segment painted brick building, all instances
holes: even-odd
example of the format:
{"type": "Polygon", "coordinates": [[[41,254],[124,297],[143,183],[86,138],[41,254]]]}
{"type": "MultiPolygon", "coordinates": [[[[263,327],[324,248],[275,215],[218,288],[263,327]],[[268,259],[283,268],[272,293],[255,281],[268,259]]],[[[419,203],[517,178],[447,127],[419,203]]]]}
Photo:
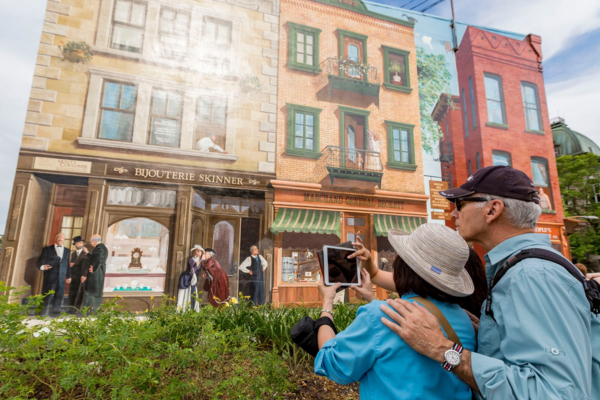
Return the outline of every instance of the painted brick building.
{"type": "Polygon", "coordinates": [[[361,1],[314,0],[283,0],[281,4],[277,122],[277,157],[274,204],[277,217],[271,230],[275,233],[275,259],[276,269],[273,293],[274,301],[282,303],[319,301],[315,283],[319,273],[315,253],[325,244],[334,244],[354,239],[359,232],[369,246],[391,265],[393,254],[386,237],[390,228],[399,227],[410,231],[425,220],[427,197],[424,193],[415,44],[413,23],[368,11],[361,1]]]}
{"type": "Polygon", "coordinates": [[[563,211],[555,159],[552,131],[549,123],[542,69],[541,37],[530,34],[521,41],[469,26],[465,32],[456,55],[460,96],[442,95],[432,113],[444,133],[444,137],[440,144],[441,159],[443,163],[443,178],[453,187],[462,184],[466,178],[481,168],[492,165],[509,165],[526,173],[532,178],[540,194],[543,213],[539,220],[537,232],[550,235],[555,248],[569,256],[568,242],[564,234],[563,211]]]}

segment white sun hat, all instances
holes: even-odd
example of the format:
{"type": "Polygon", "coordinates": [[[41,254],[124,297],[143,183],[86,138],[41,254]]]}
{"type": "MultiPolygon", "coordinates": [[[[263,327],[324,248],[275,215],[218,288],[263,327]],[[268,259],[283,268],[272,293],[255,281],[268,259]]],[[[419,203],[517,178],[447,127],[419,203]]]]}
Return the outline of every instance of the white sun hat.
{"type": "Polygon", "coordinates": [[[447,226],[439,224],[427,223],[419,226],[411,235],[397,229],[391,229],[388,234],[388,240],[397,253],[413,271],[430,284],[443,292],[456,297],[466,297],[474,292],[474,286],[470,276],[464,267],[469,257],[469,246],[457,232],[447,226]]]}
{"type": "Polygon", "coordinates": [[[194,252],[196,249],[200,249],[203,253],[204,251],[204,250],[200,245],[196,244],[190,251],[190,252],[194,252]]]}

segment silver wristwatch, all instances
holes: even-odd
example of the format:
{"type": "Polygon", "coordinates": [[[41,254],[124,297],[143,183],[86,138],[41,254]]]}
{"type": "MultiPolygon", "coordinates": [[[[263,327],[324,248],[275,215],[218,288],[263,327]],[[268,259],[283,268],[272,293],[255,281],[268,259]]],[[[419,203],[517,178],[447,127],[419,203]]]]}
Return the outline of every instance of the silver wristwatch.
{"type": "Polygon", "coordinates": [[[463,348],[460,344],[454,344],[452,348],[444,353],[444,357],[445,361],[441,365],[445,370],[450,371],[455,367],[456,367],[460,364],[462,360],[462,356],[463,348]]]}

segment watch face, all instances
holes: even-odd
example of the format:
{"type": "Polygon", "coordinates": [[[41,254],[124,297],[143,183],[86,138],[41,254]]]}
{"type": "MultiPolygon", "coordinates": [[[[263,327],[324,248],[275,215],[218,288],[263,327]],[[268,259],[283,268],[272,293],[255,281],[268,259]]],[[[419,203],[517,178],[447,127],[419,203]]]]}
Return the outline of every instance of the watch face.
{"type": "Polygon", "coordinates": [[[453,350],[449,350],[445,352],[444,356],[447,363],[453,366],[456,366],[460,364],[461,360],[461,356],[457,351],[453,350]]]}
{"type": "Polygon", "coordinates": [[[139,253],[137,252],[133,254],[134,259],[135,258],[139,258],[139,253]]]}

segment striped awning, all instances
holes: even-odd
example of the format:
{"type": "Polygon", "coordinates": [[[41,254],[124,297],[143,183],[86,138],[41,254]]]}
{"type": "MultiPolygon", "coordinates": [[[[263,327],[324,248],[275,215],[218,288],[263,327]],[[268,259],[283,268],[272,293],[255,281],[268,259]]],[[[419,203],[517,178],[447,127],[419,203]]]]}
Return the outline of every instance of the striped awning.
{"type": "Polygon", "coordinates": [[[281,232],[296,232],[311,233],[330,234],[341,235],[340,224],[340,213],[335,211],[312,210],[302,209],[280,208],[270,231],[277,235],[281,232]]]}
{"type": "Polygon", "coordinates": [[[426,217],[411,217],[407,216],[385,215],[376,214],[374,217],[374,232],[375,236],[387,236],[390,229],[394,228],[404,230],[402,231],[410,232],[414,231],[417,227],[427,222],[426,217]]]}

